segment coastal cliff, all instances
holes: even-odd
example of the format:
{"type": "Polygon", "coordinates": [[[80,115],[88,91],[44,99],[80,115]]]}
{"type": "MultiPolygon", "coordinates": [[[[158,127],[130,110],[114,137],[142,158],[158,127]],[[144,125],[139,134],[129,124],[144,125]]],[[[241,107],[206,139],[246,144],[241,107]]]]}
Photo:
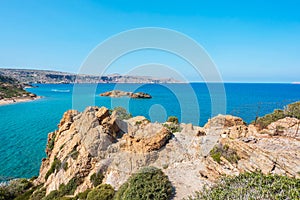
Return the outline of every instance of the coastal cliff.
{"type": "Polygon", "coordinates": [[[120,119],[118,111],[110,112],[106,107],[88,107],[83,113],[73,110],[67,111],[60,122],[57,130],[49,134],[46,152],[48,157],[42,160],[39,177],[34,181],[35,185],[43,184],[45,195],[52,195],[63,187],[72,185],[72,189],[67,196],[79,194],[95,187],[94,178],[98,176],[101,183],[110,185],[114,190],[118,190],[130,177],[144,167],[152,166],[162,171],[169,179],[174,189],[173,194],[175,199],[185,198],[205,185],[211,185],[223,175],[238,175],[242,173],[260,171],[264,174],[276,174],[299,178],[300,166],[300,132],[298,127],[300,123],[299,119],[287,117],[274,122],[266,128],[261,130],[252,124],[248,125],[239,117],[220,115],[212,119],[203,127],[194,126],[190,124],[178,124],[172,120],[163,124],[150,122],[142,116],[126,119],[120,119]],[[280,131],[276,130],[280,126],[280,131]]]}

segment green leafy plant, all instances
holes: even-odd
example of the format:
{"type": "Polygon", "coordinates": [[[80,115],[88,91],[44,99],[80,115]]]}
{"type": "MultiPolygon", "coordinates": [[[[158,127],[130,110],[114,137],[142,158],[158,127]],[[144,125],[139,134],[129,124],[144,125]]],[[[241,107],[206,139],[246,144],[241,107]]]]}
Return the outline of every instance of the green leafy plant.
{"type": "Polygon", "coordinates": [[[135,125],[141,125],[142,123],[142,121],[137,121],[136,120],[135,125]]]}
{"type": "Polygon", "coordinates": [[[215,161],[219,163],[221,162],[221,157],[223,157],[231,163],[237,163],[240,158],[239,157],[234,149],[230,149],[228,145],[216,144],[213,149],[210,151],[210,155],[213,159],[215,161]]]}
{"type": "Polygon", "coordinates": [[[30,197],[30,200],[40,200],[46,196],[46,188],[39,188],[41,189],[37,189],[35,192],[34,191],[30,197]]]}
{"type": "Polygon", "coordinates": [[[65,172],[68,168],[68,163],[69,162],[65,161],[62,163],[62,167],[64,170],[65,172]]]}
{"type": "Polygon", "coordinates": [[[76,144],[73,148],[71,152],[69,153],[69,157],[70,155],[72,159],[76,160],[77,159],[79,155],[79,151],[77,150],[78,144],[76,144]]]}
{"type": "MultiPolygon", "coordinates": [[[[0,186],[0,200],[8,200],[16,198],[21,195],[28,191],[33,185],[31,182],[26,179],[13,179],[15,180],[11,180],[6,186],[5,184],[0,186]]],[[[25,195],[28,196],[28,194],[25,195]]]]}
{"type": "Polygon", "coordinates": [[[299,119],[300,119],[300,101],[298,102],[297,102],[287,105],[284,109],[284,114],[289,117],[293,117],[299,119]]]}
{"type": "Polygon", "coordinates": [[[104,176],[101,172],[97,172],[97,173],[92,174],[90,178],[90,180],[92,183],[94,187],[96,187],[101,184],[104,178],[104,176]]]}
{"type": "Polygon", "coordinates": [[[286,117],[293,117],[299,119],[300,119],[300,102],[297,102],[290,104],[285,107],[284,110],[275,109],[274,112],[266,115],[262,117],[257,118],[253,123],[261,129],[267,128],[267,126],[273,122],[277,121],[286,117]]]}
{"type": "Polygon", "coordinates": [[[112,200],[114,196],[115,192],[112,186],[108,184],[103,184],[101,185],[100,185],[96,188],[89,192],[87,196],[87,200],[112,200]]]}
{"type": "Polygon", "coordinates": [[[47,145],[47,149],[51,151],[53,150],[55,142],[56,135],[57,134],[53,133],[51,138],[47,145]]]}
{"type": "Polygon", "coordinates": [[[80,193],[76,195],[74,199],[77,200],[86,200],[87,198],[88,193],[92,190],[90,189],[89,189],[85,190],[85,191],[80,193]]]}
{"type": "Polygon", "coordinates": [[[171,199],[174,191],[172,186],[168,178],[161,170],[154,167],[145,167],[135,174],[132,175],[120,188],[117,192],[115,196],[115,200],[135,200],[142,199],[163,200],[167,200],[171,199]]]}
{"type": "Polygon", "coordinates": [[[75,191],[79,185],[83,182],[82,178],[77,177],[73,177],[67,184],[68,185],[61,184],[59,188],[59,192],[63,195],[62,196],[66,195],[70,195],[74,194],[75,191]]]}
{"type": "Polygon", "coordinates": [[[61,167],[61,161],[55,157],[53,162],[52,163],[50,168],[47,172],[45,176],[45,180],[47,180],[49,176],[57,170],[59,170],[61,167]]]}
{"type": "Polygon", "coordinates": [[[191,196],[187,199],[194,200],[229,199],[256,199],[260,200],[267,199],[299,199],[300,195],[300,179],[290,178],[286,176],[274,175],[265,175],[260,172],[255,172],[251,173],[245,173],[238,176],[230,177],[222,177],[217,184],[210,188],[205,186],[201,191],[196,192],[195,196],[191,196]]]}
{"type": "Polygon", "coordinates": [[[169,118],[168,116],[167,122],[169,122],[177,124],[179,123],[178,118],[174,116],[170,116],[169,118]]]}
{"type": "Polygon", "coordinates": [[[181,132],[182,130],[182,129],[179,124],[176,124],[173,123],[169,124],[163,124],[164,127],[168,129],[171,133],[181,132]]]}
{"type": "Polygon", "coordinates": [[[66,199],[71,199],[68,197],[64,197],[67,195],[73,195],[78,186],[83,182],[83,179],[78,177],[74,177],[65,185],[66,184],[62,184],[59,186],[59,190],[55,190],[50,192],[47,196],[42,199],[45,200],[49,200],[66,199]]]}

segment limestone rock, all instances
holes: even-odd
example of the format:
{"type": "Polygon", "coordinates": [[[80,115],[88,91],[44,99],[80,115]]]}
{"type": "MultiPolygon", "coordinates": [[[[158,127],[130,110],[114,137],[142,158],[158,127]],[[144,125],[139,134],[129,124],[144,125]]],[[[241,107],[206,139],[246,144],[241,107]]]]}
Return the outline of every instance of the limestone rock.
{"type": "Polygon", "coordinates": [[[126,142],[122,148],[127,151],[138,153],[143,153],[150,152],[156,150],[158,150],[165,145],[167,141],[171,138],[172,135],[169,130],[162,126],[163,125],[153,124],[149,124],[142,128],[144,129],[139,129],[135,132],[130,134],[125,134],[122,139],[124,139],[126,142]]]}
{"type": "Polygon", "coordinates": [[[47,158],[42,161],[39,177],[35,180],[35,184],[44,184],[48,195],[52,190],[57,190],[62,183],[66,184],[75,177],[80,181],[75,194],[93,187],[90,178],[93,174],[99,172],[104,175],[104,183],[110,184],[117,190],[129,177],[133,173],[145,166],[154,166],[162,169],[169,178],[176,190],[175,200],[185,198],[203,186],[211,184],[222,175],[236,175],[242,172],[260,170],[264,173],[273,173],[299,177],[300,167],[300,143],[298,129],[299,120],[292,118],[286,118],[273,123],[266,129],[270,134],[260,134],[253,125],[247,126],[241,118],[221,115],[212,119],[203,127],[194,126],[190,124],[179,124],[181,131],[173,134],[160,123],[152,123],[142,116],[134,117],[127,120],[119,120],[115,112],[111,113],[104,107],[88,107],[82,112],[71,110],[65,113],[56,130],[48,135],[47,158]],[[217,144],[223,146],[224,153],[217,162],[209,153],[217,144]],[[238,159],[235,163],[230,158],[229,151],[234,152],[238,159]],[[51,173],[51,165],[56,162],[58,166],[51,173]],[[272,134],[281,126],[282,132],[272,134]]]}

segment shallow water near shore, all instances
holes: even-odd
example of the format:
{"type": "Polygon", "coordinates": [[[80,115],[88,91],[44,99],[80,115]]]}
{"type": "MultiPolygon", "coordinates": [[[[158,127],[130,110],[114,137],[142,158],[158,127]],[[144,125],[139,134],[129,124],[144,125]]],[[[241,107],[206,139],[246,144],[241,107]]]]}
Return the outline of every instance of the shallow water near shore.
{"type": "MultiPolygon", "coordinates": [[[[129,99],[126,97],[118,99],[112,99],[108,97],[101,97],[97,94],[115,89],[116,84],[99,84],[92,94],[88,91],[95,85],[89,84],[80,84],[75,86],[83,92],[77,98],[81,99],[80,104],[74,105],[73,85],[69,84],[38,84],[36,88],[28,88],[27,90],[44,98],[29,102],[0,106],[0,181],[16,177],[30,177],[38,175],[41,159],[46,156],[44,152],[47,140],[48,133],[55,130],[64,112],[69,109],[75,108],[81,111],[88,105],[105,106],[109,108],[121,105],[125,105],[133,116],[141,115],[145,116],[153,121],[158,121],[163,122],[169,116],[177,116],[183,123],[192,123],[195,125],[204,125],[211,116],[211,98],[205,83],[194,83],[190,85],[182,84],[168,84],[164,85],[152,84],[118,84],[118,89],[122,89],[134,92],[145,92],[152,95],[153,99],[129,99]],[[191,86],[193,90],[192,94],[186,88],[191,86]],[[191,100],[190,96],[195,95],[196,99],[191,100]]],[[[257,115],[261,116],[271,112],[277,108],[281,108],[290,103],[300,100],[300,85],[292,84],[225,84],[226,96],[226,113],[241,117],[249,124],[257,115]]]]}

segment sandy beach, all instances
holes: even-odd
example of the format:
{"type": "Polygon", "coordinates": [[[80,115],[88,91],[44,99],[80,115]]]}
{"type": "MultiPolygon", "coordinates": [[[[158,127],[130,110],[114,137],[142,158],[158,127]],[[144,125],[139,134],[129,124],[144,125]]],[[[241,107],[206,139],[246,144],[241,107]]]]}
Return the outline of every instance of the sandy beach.
{"type": "Polygon", "coordinates": [[[13,104],[23,102],[27,102],[43,98],[39,96],[33,97],[27,96],[25,97],[21,97],[9,98],[1,99],[0,102],[0,106],[11,104],[13,104]]]}

